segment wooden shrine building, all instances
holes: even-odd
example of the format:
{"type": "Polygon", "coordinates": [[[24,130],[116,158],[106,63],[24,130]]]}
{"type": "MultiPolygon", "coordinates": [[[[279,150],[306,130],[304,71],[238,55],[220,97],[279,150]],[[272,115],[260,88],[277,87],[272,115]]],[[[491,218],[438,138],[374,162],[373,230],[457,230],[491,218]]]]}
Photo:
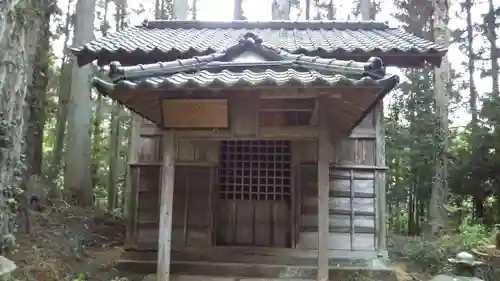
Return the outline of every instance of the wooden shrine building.
{"type": "Polygon", "coordinates": [[[157,271],[159,281],[169,280],[169,273],[277,278],[283,277],[285,269],[299,269],[301,278],[325,280],[334,268],[364,264],[386,258],[385,155],[381,110],[383,97],[398,85],[398,77],[387,73],[386,66],[413,67],[439,65],[446,50],[428,41],[382,23],[372,22],[250,22],[151,21],[91,42],[72,50],[81,66],[95,61],[103,67],[103,73],[94,78],[94,85],[100,93],[118,101],[142,118],[133,142],[135,151],[130,160],[131,189],[127,197],[128,226],[125,250],[120,262],[130,268],[157,271]]]}

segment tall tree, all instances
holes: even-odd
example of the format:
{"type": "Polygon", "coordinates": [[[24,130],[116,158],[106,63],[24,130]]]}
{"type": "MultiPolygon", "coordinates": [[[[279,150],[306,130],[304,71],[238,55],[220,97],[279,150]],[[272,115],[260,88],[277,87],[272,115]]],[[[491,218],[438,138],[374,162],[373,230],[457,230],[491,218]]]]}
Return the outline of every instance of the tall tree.
{"type": "Polygon", "coordinates": [[[305,5],[305,16],[306,20],[310,20],[311,14],[311,0],[306,0],[305,5]]]}
{"type": "Polygon", "coordinates": [[[242,5],[242,0],[234,0],[233,15],[233,19],[236,20],[243,20],[245,19],[243,10],[242,5]]]}
{"type": "Polygon", "coordinates": [[[289,20],[290,18],[290,0],[273,0],[271,4],[272,18],[272,20],[289,20]]]}
{"type": "MultiPolygon", "coordinates": [[[[173,18],[177,20],[187,20],[188,5],[188,1],[186,0],[173,0],[173,18]]],[[[165,11],[165,10],[166,9],[162,10],[165,11]]]]}
{"type": "MultiPolygon", "coordinates": [[[[91,88],[90,81],[92,72],[90,65],[79,67],[75,59],[73,62],[69,105],[68,126],[68,139],[66,160],[65,181],[65,188],[67,200],[83,206],[89,206],[93,205],[93,195],[91,173],[91,140],[90,136],[92,109],[92,102],[90,96],[91,88]]],[[[81,45],[93,39],[94,25],[88,23],[94,23],[95,4],[95,0],[78,0],[76,6],[75,26],[74,37],[74,45],[81,45]]]]}
{"type": "MultiPolygon", "coordinates": [[[[120,149],[121,139],[120,141],[121,121],[120,114],[122,111],[121,107],[117,102],[113,102],[113,105],[111,113],[110,128],[109,151],[109,167],[107,193],[108,202],[107,207],[110,212],[114,210],[118,207],[118,189],[117,184],[119,171],[120,149]]],[[[117,4],[116,12],[115,16],[116,30],[122,30],[125,26],[126,8],[127,2],[123,0],[117,4]]]]}
{"type": "MultiPolygon", "coordinates": [[[[448,169],[447,165],[448,135],[448,105],[450,69],[449,63],[445,55],[440,67],[436,67],[434,73],[434,79],[435,87],[434,87],[436,114],[435,127],[435,141],[434,156],[436,160],[436,168],[430,203],[429,219],[431,235],[438,235],[440,228],[444,227],[447,215],[444,207],[447,203],[448,189],[448,169]]],[[[446,47],[450,45],[451,34],[448,26],[449,20],[449,8],[447,0],[433,1],[433,12],[434,38],[435,42],[446,47]]]]}
{"type": "MultiPolygon", "coordinates": [[[[434,124],[435,119],[433,91],[433,77],[431,68],[422,69],[403,69],[405,75],[411,83],[401,84],[401,92],[392,93],[396,95],[389,105],[389,118],[386,132],[388,161],[390,169],[388,175],[390,184],[387,189],[388,199],[394,204],[396,212],[403,209],[405,223],[400,229],[410,235],[419,235],[427,214],[434,175],[435,160],[433,156],[434,124]]],[[[403,28],[407,31],[432,41],[432,10],[428,1],[424,6],[420,0],[395,0],[394,3],[397,8],[394,16],[403,23],[403,28]]]]}
{"type": "MultiPolygon", "coordinates": [[[[353,9],[352,14],[357,17],[361,15],[361,17],[364,21],[366,15],[367,17],[368,15],[368,11],[364,10],[367,8],[361,6],[364,0],[356,0],[355,2],[354,0],[354,5],[353,9]]],[[[376,14],[380,12],[380,1],[370,0],[368,4],[369,4],[370,8],[370,13],[368,18],[371,20],[375,20],[376,18],[376,14]]]]}
{"type": "MultiPolygon", "coordinates": [[[[24,5],[17,5],[19,1],[4,0],[0,6],[0,108],[0,186],[2,190],[0,194],[0,239],[5,242],[12,234],[12,211],[9,205],[9,200],[14,198],[14,193],[23,172],[23,164],[22,158],[25,121],[25,114],[24,107],[33,70],[31,60],[35,54],[35,48],[37,41],[37,30],[40,26],[39,10],[38,1],[25,1],[24,5]]],[[[6,245],[1,245],[4,253],[6,245]]]]}
{"type": "Polygon", "coordinates": [[[192,9],[191,7],[192,13],[192,20],[197,20],[197,14],[198,10],[197,3],[198,5],[198,0],[193,0],[192,3],[192,9]]]}
{"type": "MultiPolygon", "coordinates": [[[[100,159],[101,144],[103,140],[102,133],[102,122],[104,118],[104,112],[106,108],[106,102],[103,97],[97,93],[95,103],[95,108],[93,116],[92,132],[91,136],[92,142],[92,165],[91,169],[92,185],[93,191],[100,183],[99,167],[101,166],[100,159]]],[[[103,9],[103,13],[101,19],[100,30],[103,37],[107,36],[110,25],[108,19],[108,13],[110,0],[99,0],[97,3],[99,8],[103,9]]]]}
{"type": "Polygon", "coordinates": [[[68,107],[70,90],[71,70],[71,65],[68,61],[69,56],[68,48],[68,44],[70,36],[70,29],[72,16],[71,12],[72,0],[68,1],[65,17],[65,23],[63,27],[64,38],[63,47],[63,55],[59,69],[59,77],[57,85],[58,104],[55,133],[55,139],[48,171],[47,179],[50,184],[49,197],[55,201],[61,199],[61,191],[59,185],[56,184],[57,178],[60,174],[60,168],[63,160],[64,144],[66,132],[66,128],[68,113],[68,107]]]}
{"type": "Polygon", "coordinates": [[[29,111],[28,118],[26,139],[27,143],[25,152],[28,168],[28,175],[33,175],[42,176],[43,145],[43,141],[45,121],[45,111],[46,93],[48,89],[49,77],[49,73],[51,57],[50,39],[51,35],[50,28],[50,22],[52,14],[57,10],[57,4],[55,1],[41,1],[44,2],[40,7],[40,21],[41,25],[38,31],[38,41],[36,45],[36,52],[34,60],[32,82],[27,100],[29,111]]]}
{"type": "Polygon", "coordinates": [[[178,8],[179,10],[183,10],[186,12],[180,16],[185,16],[177,19],[185,19],[187,18],[187,14],[188,6],[187,0],[156,0],[155,3],[155,19],[172,19],[173,10],[175,9],[174,6],[178,8]]]}
{"type": "Polygon", "coordinates": [[[465,0],[462,6],[462,10],[464,10],[466,14],[466,51],[468,59],[467,62],[469,96],[469,103],[471,115],[471,120],[470,124],[471,130],[471,141],[470,145],[471,149],[471,169],[476,172],[472,174],[470,184],[477,190],[474,194],[473,197],[475,213],[476,217],[482,218],[484,214],[484,192],[479,191],[481,185],[481,181],[478,176],[477,173],[479,165],[480,153],[480,130],[478,120],[477,95],[477,90],[475,80],[476,67],[475,62],[478,58],[474,49],[474,27],[472,17],[473,0],[465,0]]]}

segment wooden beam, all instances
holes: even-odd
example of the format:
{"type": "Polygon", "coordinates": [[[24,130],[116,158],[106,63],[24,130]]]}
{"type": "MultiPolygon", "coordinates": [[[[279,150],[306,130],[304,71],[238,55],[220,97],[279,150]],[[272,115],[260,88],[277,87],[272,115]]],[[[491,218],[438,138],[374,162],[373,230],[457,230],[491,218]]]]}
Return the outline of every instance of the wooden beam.
{"type": "Polygon", "coordinates": [[[316,98],[322,95],[327,95],[332,98],[341,99],[341,93],[332,93],[332,89],[310,89],[312,88],[306,89],[299,88],[297,89],[291,89],[287,90],[283,89],[275,90],[263,90],[260,95],[260,99],[305,99],[316,98]]]}
{"type": "Polygon", "coordinates": [[[177,138],[208,140],[220,140],[235,139],[233,140],[242,139],[249,140],[256,139],[254,140],[263,139],[308,139],[315,140],[318,136],[318,130],[316,127],[308,126],[292,126],[288,127],[262,127],[258,128],[257,135],[253,136],[246,135],[240,136],[237,135],[230,130],[175,130],[177,138]]]}
{"type": "Polygon", "coordinates": [[[169,281],[171,244],[172,226],[172,208],[173,202],[175,165],[176,145],[174,134],[172,131],[165,131],[163,138],[163,147],[164,151],[163,158],[163,164],[161,176],[160,205],[159,233],[158,248],[157,281],[169,281]]]}
{"type": "Polygon", "coordinates": [[[329,219],[329,167],[331,156],[331,145],[329,136],[328,113],[327,103],[323,98],[319,102],[319,126],[318,149],[318,168],[317,166],[318,189],[318,268],[317,281],[328,281],[328,243],[329,227],[328,223],[329,219]]]}

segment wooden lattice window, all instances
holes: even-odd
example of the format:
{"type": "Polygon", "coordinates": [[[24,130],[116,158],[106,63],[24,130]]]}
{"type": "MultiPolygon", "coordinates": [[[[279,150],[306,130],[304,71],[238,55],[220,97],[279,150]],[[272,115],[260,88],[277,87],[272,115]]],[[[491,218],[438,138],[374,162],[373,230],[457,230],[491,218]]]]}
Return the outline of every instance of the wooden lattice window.
{"type": "Polygon", "coordinates": [[[221,141],[220,154],[219,187],[220,185],[219,194],[220,199],[229,200],[243,200],[264,201],[269,200],[276,201],[289,200],[291,192],[291,150],[290,141],[278,140],[259,140],[257,141],[221,141]]]}

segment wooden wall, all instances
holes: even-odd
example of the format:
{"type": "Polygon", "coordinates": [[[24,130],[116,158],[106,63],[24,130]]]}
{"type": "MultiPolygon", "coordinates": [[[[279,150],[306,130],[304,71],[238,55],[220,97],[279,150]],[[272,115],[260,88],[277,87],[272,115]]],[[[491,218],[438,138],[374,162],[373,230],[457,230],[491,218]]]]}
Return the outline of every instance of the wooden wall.
{"type": "MultiPolygon", "coordinates": [[[[212,220],[210,216],[212,190],[215,176],[215,169],[218,159],[218,141],[201,141],[179,140],[177,144],[177,149],[175,173],[175,181],[172,230],[172,244],[173,248],[185,245],[198,246],[211,244],[211,227],[212,220]]],[[[159,211],[159,189],[161,161],[161,148],[159,148],[161,134],[155,135],[151,133],[148,137],[142,136],[139,142],[139,152],[137,158],[140,162],[131,165],[132,194],[136,194],[135,198],[131,201],[131,212],[127,229],[129,233],[126,245],[128,249],[157,250],[159,211]]]]}
{"type": "MultiPolygon", "coordinates": [[[[377,146],[376,137],[375,114],[371,113],[353,132],[351,136],[334,144],[330,174],[329,207],[329,231],[328,244],[330,250],[365,251],[378,251],[379,245],[376,233],[383,224],[379,223],[375,187],[381,171],[381,165],[376,156],[377,146]]],[[[218,161],[219,142],[215,140],[190,140],[178,140],[177,147],[174,199],[172,248],[176,249],[185,245],[208,246],[214,242],[212,221],[210,215],[210,210],[214,201],[212,189],[216,186],[216,169],[218,161]]],[[[129,233],[126,247],[130,249],[153,250],[157,249],[158,231],[158,216],[159,184],[161,159],[160,134],[154,134],[154,129],[145,128],[151,137],[141,139],[138,160],[141,164],[133,165],[131,176],[132,186],[136,189],[131,192],[136,195],[135,200],[130,200],[130,221],[127,229],[129,233]]],[[[318,202],[317,167],[318,152],[317,141],[309,140],[293,140],[292,145],[292,159],[294,174],[294,187],[297,195],[295,204],[298,206],[296,216],[296,247],[300,249],[317,249],[318,244],[317,207],[318,202]]]]}
{"type": "MultiPolygon", "coordinates": [[[[356,128],[350,137],[333,144],[334,160],[330,169],[329,214],[329,231],[328,244],[330,250],[375,251],[377,247],[376,230],[375,172],[376,168],[375,153],[376,149],[375,138],[375,129],[374,114],[372,113],[356,128]]],[[[298,247],[305,249],[317,249],[318,245],[318,208],[317,159],[317,141],[295,141],[294,146],[294,163],[296,167],[296,179],[297,189],[301,195],[300,201],[299,232],[298,247]]]]}

